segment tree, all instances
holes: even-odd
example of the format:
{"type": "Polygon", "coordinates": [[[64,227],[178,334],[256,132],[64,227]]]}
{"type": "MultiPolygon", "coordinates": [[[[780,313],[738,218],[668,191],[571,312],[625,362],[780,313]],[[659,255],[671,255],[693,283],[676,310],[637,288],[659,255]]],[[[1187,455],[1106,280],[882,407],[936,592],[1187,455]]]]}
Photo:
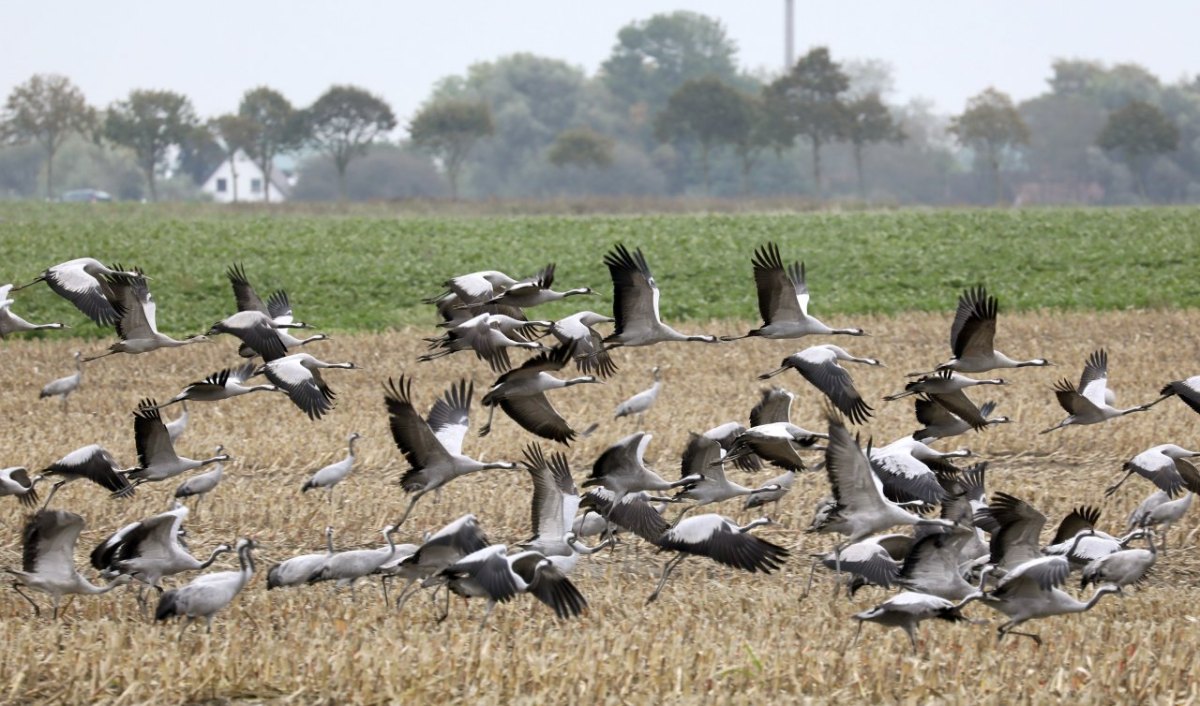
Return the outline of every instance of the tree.
{"type": "Polygon", "coordinates": [[[557,136],[548,153],[548,161],[558,168],[575,167],[585,169],[593,167],[602,168],[610,166],[613,160],[613,140],[588,128],[573,128],[564,131],[557,136]]]}
{"type": "Polygon", "coordinates": [[[1142,198],[1146,197],[1146,172],[1156,156],[1176,150],[1179,142],[1179,129],[1155,106],[1139,101],[1132,101],[1122,108],[1111,113],[1095,142],[1099,147],[1125,161],[1133,175],[1138,193],[1142,198]]]}
{"type": "Polygon", "coordinates": [[[103,132],[109,141],[132,149],[145,178],[152,201],[157,199],[156,175],[169,147],[182,144],[188,139],[198,122],[193,108],[188,98],[178,93],[156,90],[133,90],[126,100],[115,102],[108,109],[103,132]]]}
{"type": "Polygon", "coordinates": [[[393,130],[397,123],[390,106],[380,98],[358,87],[347,85],[335,85],[327,91],[305,112],[304,123],[308,138],[315,147],[331,158],[338,173],[340,199],[345,200],[345,174],[349,164],[355,157],[365,155],[369,147],[375,140],[393,130]]]}
{"type": "Polygon", "coordinates": [[[838,64],[831,59],[828,47],[818,47],[809,51],[788,73],[764,89],[770,115],[774,116],[776,139],[789,147],[797,135],[806,137],[811,148],[816,195],[819,200],[822,194],[821,167],[821,149],[825,144],[842,139],[846,129],[846,107],[840,96],[849,88],[849,80],[838,64]]]}
{"type": "MultiPolygon", "coordinates": [[[[428,156],[389,143],[375,143],[369,149],[366,155],[355,161],[355,170],[347,173],[345,182],[346,198],[352,201],[387,200],[444,197],[448,190],[445,182],[428,156]]],[[[337,199],[339,194],[338,174],[331,161],[317,154],[298,163],[296,184],[289,194],[289,199],[300,201],[327,201],[337,199]]]]}
{"type": "Polygon", "coordinates": [[[480,101],[452,99],[426,103],[409,124],[409,131],[413,143],[429,152],[441,162],[450,184],[452,200],[457,200],[459,195],[459,179],[461,168],[472,146],[480,139],[493,134],[494,128],[491,112],[487,104],[480,101]]]}
{"type": "Polygon", "coordinates": [[[304,122],[288,100],[282,94],[268,87],[259,87],[245,92],[239,106],[238,113],[254,130],[244,137],[241,148],[258,166],[264,176],[264,200],[269,202],[271,178],[275,157],[281,153],[299,147],[304,141],[304,122]]]}
{"type": "Polygon", "coordinates": [[[25,83],[15,87],[8,97],[3,115],[0,119],[0,134],[7,143],[37,142],[45,154],[46,176],[46,198],[53,198],[53,169],[54,157],[65,140],[73,134],[87,134],[93,132],[96,122],[96,112],[87,103],[81,90],[64,76],[49,74],[36,74],[25,83]]]}
{"type": "Polygon", "coordinates": [[[846,109],[846,136],[853,146],[854,159],[859,193],[861,198],[866,199],[866,192],[863,165],[863,151],[866,145],[887,141],[899,143],[905,139],[904,131],[894,122],[890,109],[886,106],[878,93],[869,93],[847,104],[846,109]]]}
{"type": "MultiPolygon", "coordinates": [[[[241,151],[249,155],[248,146],[260,136],[261,125],[240,114],[225,114],[212,119],[208,122],[208,129],[220,145],[230,165],[232,200],[235,204],[238,200],[238,179],[236,154],[241,151]]],[[[269,195],[270,176],[264,179],[264,193],[269,195]]],[[[262,172],[267,176],[271,172],[262,172]]]]}
{"type": "Polygon", "coordinates": [[[688,80],[712,76],[734,83],[738,80],[735,58],[737,50],[720,21],[695,12],[677,11],[672,13],[655,15],[646,20],[632,23],[619,30],[617,44],[601,68],[601,78],[612,94],[626,106],[633,121],[645,120],[640,116],[655,116],[664,109],[670,96],[688,80]]]}
{"type": "Polygon", "coordinates": [[[736,135],[733,144],[735,152],[740,162],[741,174],[741,191],[743,195],[749,194],[751,172],[759,157],[773,142],[770,123],[763,101],[760,96],[742,94],[743,105],[748,121],[748,126],[736,135]]]}
{"type": "Polygon", "coordinates": [[[195,185],[201,186],[226,158],[226,154],[222,146],[206,125],[201,124],[191,131],[187,138],[180,143],[177,158],[178,170],[189,177],[195,185]]]}
{"type": "Polygon", "coordinates": [[[706,193],[711,193],[710,170],[710,156],[713,148],[722,144],[734,144],[750,131],[752,120],[746,101],[738,91],[714,76],[687,81],[670,96],[666,108],[656,117],[655,128],[658,139],[664,142],[688,138],[695,139],[700,145],[703,179],[706,193]]]}
{"type": "Polygon", "coordinates": [[[1005,151],[1030,143],[1030,131],[1008,95],[990,87],[981,93],[969,99],[964,113],[952,118],[949,130],[960,144],[976,151],[977,158],[984,161],[992,175],[996,203],[1004,203],[1004,192],[1001,174],[1001,164],[1005,151]]]}

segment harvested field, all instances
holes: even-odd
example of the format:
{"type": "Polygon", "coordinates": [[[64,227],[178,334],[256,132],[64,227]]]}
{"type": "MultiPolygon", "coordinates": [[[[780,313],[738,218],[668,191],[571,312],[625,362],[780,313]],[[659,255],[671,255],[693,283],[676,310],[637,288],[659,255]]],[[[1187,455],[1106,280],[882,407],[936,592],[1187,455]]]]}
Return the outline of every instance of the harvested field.
{"type": "MultiPolygon", "coordinates": [[[[284,399],[260,394],[211,406],[196,404],[180,452],[200,457],[221,443],[234,455],[224,482],[185,523],[193,553],[245,535],[260,540],[259,575],[216,621],[211,635],[153,624],[139,616],[132,590],[75,599],[60,622],[36,620],[15,592],[0,599],[0,701],[105,702],[582,703],[850,701],[1012,703],[1022,701],[1086,703],[1179,702],[1200,700],[1200,549],[1195,545],[1200,509],[1171,531],[1170,548],[1146,586],[1103,601],[1092,612],[1031,623],[1047,644],[1012,638],[996,644],[997,614],[976,603],[967,612],[987,625],[923,624],[920,657],[912,654],[903,632],[868,624],[856,645],[851,615],[884,599],[878,588],[830,601],[833,579],[824,573],[809,599],[799,600],[811,553],[829,549],[832,538],[804,534],[815,501],[828,491],[823,474],[804,475],[762,535],[794,551],[784,573],[767,576],[736,573],[699,558],[684,562],[656,604],[643,606],[662,561],[636,540],[582,561],[573,578],[590,603],[588,614],[568,624],[526,595],[497,608],[486,630],[476,631],[484,604],[455,601],[448,621],[437,626],[429,600],[418,596],[400,614],[384,606],[375,583],[360,583],[356,597],[327,585],[266,592],[263,574],[272,562],[322,547],[324,525],[334,525],[336,547],[374,546],[407,501],[395,481],[406,467],[388,432],[379,384],[390,375],[415,374],[418,406],[424,411],[457,376],[473,377],[477,390],[472,432],[480,426],[478,391],[493,379],[469,353],[418,365],[419,329],[389,333],[345,335],[319,345],[323,360],[353,360],[365,369],[328,373],[339,406],[322,422],[311,423],[284,399]],[[311,471],[343,456],[350,431],[361,431],[360,464],[328,505],[321,493],[299,494],[311,471]]],[[[1031,501],[1055,522],[1077,504],[1099,505],[1103,529],[1123,532],[1126,514],[1154,488],[1135,477],[1108,501],[1102,495],[1125,459],[1156,443],[1197,447],[1197,415],[1175,400],[1106,425],[1035,434],[1063,418],[1049,387],[1059,376],[1077,380],[1086,354],[1106,345],[1119,405],[1150,401],[1165,382],[1200,372],[1193,331],[1200,327],[1197,311],[1002,314],[996,345],[1016,357],[1045,356],[1060,366],[1008,371],[1009,386],[973,392],[976,401],[994,399],[1016,423],[955,439],[991,462],[987,485],[1031,501]]],[[[70,371],[70,351],[101,348],[99,341],[48,339],[3,342],[6,390],[0,402],[3,465],[43,466],[78,446],[99,441],[128,466],[135,460],[130,412],[144,395],[167,399],[185,384],[231,363],[232,340],[92,363],[65,416],[55,402],[36,400],[40,384],[70,371]]],[[[619,352],[620,375],[608,383],[557,393],[557,403],[578,429],[598,420],[601,428],[569,449],[577,482],[606,445],[635,430],[635,421],[610,419],[616,402],[647,385],[652,365],[664,367],[664,392],[644,423],[655,436],[647,455],[662,474],[674,476],[687,433],[746,416],[762,385],[754,378],[797,349],[795,342],[751,341],[718,345],[675,345],[619,352]]],[[[880,358],[888,368],[850,367],[878,416],[862,433],[882,443],[914,429],[911,404],[878,400],[901,388],[905,371],[925,369],[947,357],[948,315],[906,314],[899,318],[828,316],[830,325],[862,325],[873,336],[838,340],[853,353],[880,358]]],[[[468,510],[477,513],[492,541],[516,543],[528,535],[530,483],[525,473],[499,471],[469,476],[419,504],[397,539],[412,542],[468,510]]],[[[131,501],[110,500],[94,486],[72,483],[53,500],[89,522],[76,555],[81,569],[93,545],[126,522],[166,509],[176,483],[145,485],[131,501]]],[[[464,451],[484,458],[516,460],[531,437],[499,414],[490,437],[468,437],[464,451]]],[[[19,566],[22,511],[8,498],[0,518],[0,566],[19,566]]],[[[773,380],[798,393],[794,422],[823,431],[820,398],[797,374],[773,380]]],[[[734,334],[746,323],[681,324],[682,329],[734,334]]],[[[774,474],[729,472],[749,485],[774,474]]],[[[721,510],[745,519],[734,504],[721,510]]]]}

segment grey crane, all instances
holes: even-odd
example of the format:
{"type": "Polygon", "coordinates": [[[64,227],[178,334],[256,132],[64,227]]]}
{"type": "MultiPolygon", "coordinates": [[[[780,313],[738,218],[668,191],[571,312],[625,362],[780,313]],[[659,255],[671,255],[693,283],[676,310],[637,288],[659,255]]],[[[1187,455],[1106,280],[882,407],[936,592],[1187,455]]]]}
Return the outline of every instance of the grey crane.
{"type": "Polygon", "coordinates": [[[585,511],[572,523],[572,531],[579,537],[595,534],[608,534],[614,537],[617,530],[628,531],[651,543],[656,543],[670,526],[662,515],[661,508],[674,500],[670,498],[654,497],[643,491],[628,493],[615,503],[615,493],[605,488],[594,488],[581,496],[581,508],[585,511]],[[599,519],[600,529],[596,531],[587,531],[588,521],[593,515],[599,519]],[[660,507],[651,506],[651,502],[658,502],[660,507]]]}
{"type": "MultiPolygon", "coordinates": [[[[386,597],[388,580],[397,577],[408,579],[396,601],[397,610],[413,595],[410,589],[416,581],[426,579],[464,557],[490,545],[475,515],[468,514],[458,518],[428,537],[416,551],[395,561],[383,564],[379,570],[386,597]]],[[[417,585],[413,591],[421,588],[417,585]]]]}
{"type": "Polygon", "coordinates": [[[1121,591],[1116,585],[1100,586],[1086,602],[1077,600],[1059,588],[1070,574],[1069,560],[1061,556],[1045,556],[1025,561],[1015,566],[1000,579],[994,589],[976,591],[956,604],[959,609],[974,600],[980,600],[986,605],[1008,616],[1009,620],[997,628],[998,640],[1009,634],[1029,637],[1040,646],[1042,642],[1040,635],[1026,632],[1018,632],[1015,628],[1030,620],[1064,614],[1084,612],[1091,609],[1104,595],[1121,591]]]}
{"type": "Polygon", "coordinates": [[[461,304],[478,304],[486,302],[502,293],[508,288],[519,282],[505,273],[495,270],[485,270],[452,277],[442,283],[447,290],[437,296],[423,300],[427,303],[436,303],[452,296],[457,298],[461,304]]]}
{"type": "Polygon", "coordinates": [[[287,559],[273,566],[268,570],[267,581],[267,589],[271,590],[276,588],[297,586],[307,584],[312,577],[320,572],[328,559],[334,555],[334,549],[333,542],[334,530],[333,526],[327,526],[324,531],[326,542],[326,552],[301,555],[287,559]]]}
{"type": "Polygon", "coordinates": [[[575,438],[576,433],[548,399],[546,392],[578,385],[599,382],[595,376],[588,375],[566,379],[557,378],[550,373],[562,370],[572,359],[572,350],[570,346],[559,345],[553,349],[531,358],[520,366],[501,375],[482,397],[481,404],[489,409],[487,422],[480,428],[479,436],[486,436],[490,431],[495,409],[499,407],[522,428],[540,437],[566,444],[575,438]]]}
{"type": "MultiPolygon", "coordinates": [[[[963,434],[977,427],[971,422],[959,416],[932,398],[923,396],[914,401],[914,412],[917,420],[924,427],[913,432],[912,437],[918,441],[924,442],[963,434]]],[[[988,426],[1009,423],[1013,420],[1006,416],[992,416],[997,403],[989,400],[979,407],[976,414],[983,423],[977,429],[984,429],[988,426]]]]}
{"type": "Polygon", "coordinates": [[[180,393],[162,404],[160,408],[179,403],[186,405],[186,401],[207,402],[215,402],[259,391],[278,391],[272,384],[250,385],[245,384],[253,375],[257,365],[251,363],[247,363],[235,368],[225,368],[208,376],[202,380],[188,384],[180,393]]]}
{"type": "Polygon", "coordinates": [[[1200,451],[1191,451],[1174,444],[1164,444],[1154,446],[1138,454],[1124,464],[1122,468],[1126,473],[1117,483],[1107,488],[1105,492],[1106,497],[1113,495],[1129,477],[1135,474],[1142,476],[1172,497],[1184,490],[1191,492],[1200,492],[1200,471],[1192,464],[1185,459],[1200,456],[1200,451]]]}
{"type": "Polygon", "coordinates": [[[551,321],[530,321],[501,314],[482,313],[450,328],[445,335],[435,338],[428,338],[430,352],[418,357],[419,361],[426,362],[447,356],[459,351],[473,350],[478,359],[487,361],[493,372],[504,372],[510,370],[511,364],[507,349],[546,350],[547,345],[528,339],[543,328],[551,326],[551,321]]]}
{"type": "Polygon", "coordinates": [[[229,334],[235,336],[267,362],[287,356],[287,349],[279,333],[280,326],[267,314],[256,310],[247,310],[238,312],[214,323],[207,332],[206,336],[214,336],[222,334],[229,334]]]}
{"type": "Polygon", "coordinates": [[[267,361],[257,372],[265,374],[269,381],[282,391],[312,420],[317,420],[332,409],[337,394],[326,384],[320,371],[324,369],[356,369],[354,362],[334,363],[324,362],[305,352],[267,361]]]}
{"type": "MultiPolygon", "coordinates": [[[[327,558],[323,565],[309,577],[308,583],[335,581],[338,588],[350,587],[353,596],[354,587],[357,580],[374,573],[385,563],[392,559],[400,549],[394,540],[393,536],[397,528],[393,525],[389,525],[381,530],[388,547],[384,548],[351,550],[335,553],[327,558]]],[[[408,545],[401,550],[411,555],[418,548],[413,545],[408,545]]]]}
{"type": "Polygon", "coordinates": [[[656,366],[651,370],[653,381],[652,386],[635,394],[619,404],[614,413],[614,419],[637,415],[639,425],[644,418],[645,413],[656,403],[661,387],[662,377],[660,368],[656,366]]]}
{"type": "Polygon", "coordinates": [[[1108,357],[1105,349],[1098,349],[1088,356],[1078,387],[1073,386],[1067,379],[1060,380],[1054,387],[1056,397],[1061,407],[1068,413],[1067,417],[1056,425],[1040,432],[1046,433],[1071,425],[1080,425],[1101,423],[1121,416],[1150,409],[1154,402],[1127,408],[1113,407],[1107,386],[1108,372],[1108,357]]]}
{"type": "Polygon", "coordinates": [[[26,467],[7,467],[0,470],[0,496],[16,496],[23,507],[31,509],[37,507],[38,497],[35,486],[39,482],[43,480],[43,476],[30,477],[26,467]]]}
{"type": "Polygon", "coordinates": [[[282,289],[278,289],[269,295],[267,301],[264,303],[246,276],[243,263],[236,263],[227,269],[226,274],[233,289],[238,311],[255,311],[267,315],[276,326],[301,329],[312,328],[309,324],[295,320],[288,293],[282,289]]]}
{"type": "Polygon", "coordinates": [[[595,294],[589,287],[575,288],[559,292],[552,289],[556,268],[555,263],[549,263],[535,275],[524,279],[509,286],[502,292],[488,300],[487,304],[502,304],[522,308],[527,308],[550,302],[559,301],[571,296],[595,294]]]}
{"type": "Polygon", "coordinates": [[[346,458],[326,466],[315,472],[301,487],[301,492],[306,492],[310,489],[321,488],[327,490],[327,499],[331,503],[335,486],[348,476],[356,460],[354,446],[356,441],[363,436],[357,432],[353,432],[348,436],[347,441],[348,450],[346,458]]]}
{"type": "Polygon", "coordinates": [[[33,324],[11,311],[13,301],[7,297],[12,290],[13,284],[0,285],[0,340],[11,334],[42,330],[59,330],[71,327],[59,322],[40,324],[33,324]]]}
{"type": "Polygon", "coordinates": [[[779,368],[759,375],[759,379],[768,379],[792,368],[832,401],[834,405],[854,423],[861,424],[872,416],[872,409],[863,399],[855,387],[851,376],[837,361],[855,362],[873,366],[883,366],[879,360],[853,356],[839,346],[827,344],[810,347],[784,358],[779,368]]]}
{"type": "Polygon", "coordinates": [[[616,319],[590,311],[583,311],[553,322],[548,331],[563,345],[572,345],[575,362],[580,372],[594,375],[602,379],[607,379],[616,373],[617,367],[604,347],[603,336],[593,328],[600,323],[613,323],[616,319]]]}
{"type": "Polygon", "coordinates": [[[910,640],[914,653],[917,653],[916,629],[920,622],[930,619],[939,619],[951,622],[960,622],[968,620],[961,614],[959,606],[944,598],[930,594],[904,590],[871,609],[856,614],[852,617],[858,621],[859,627],[855,638],[856,642],[865,622],[873,622],[890,627],[898,627],[904,630],[910,640]]]}
{"type": "Polygon", "coordinates": [[[506,545],[493,545],[479,550],[460,559],[423,582],[427,586],[445,584],[449,589],[447,596],[447,609],[442,618],[448,616],[449,592],[465,597],[481,597],[487,599],[487,608],[479,627],[483,629],[497,603],[507,602],[520,593],[531,593],[540,601],[553,609],[559,618],[566,619],[580,615],[587,608],[587,601],[569,579],[546,557],[535,551],[522,551],[509,555],[506,545]]]}
{"type": "Polygon", "coordinates": [[[546,456],[539,444],[529,444],[525,450],[525,465],[533,482],[533,494],[531,510],[532,539],[522,544],[522,549],[536,551],[546,557],[565,575],[572,572],[581,555],[594,553],[612,543],[610,539],[590,548],[578,541],[572,526],[581,502],[564,453],[556,452],[546,456]]]}
{"type": "MultiPolygon", "coordinates": [[[[984,287],[980,286],[966,290],[960,295],[950,335],[950,346],[953,354],[950,360],[938,366],[936,370],[946,369],[968,373],[982,373],[997,369],[1053,365],[1043,357],[1026,360],[1013,359],[994,348],[998,302],[994,296],[990,296],[984,287]]],[[[927,373],[909,373],[913,376],[931,374],[927,373]]]]}
{"type": "Polygon", "coordinates": [[[1161,547],[1163,555],[1167,555],[1167,534],[1172,526],[1180,520],[1190,508],[1196,494],[1192,492],[1185,493],[1182,497],[1171,501],[1164,491],[1158,491],[1158,497],[1152,496],[1142,503],[1135,515],[1137,526],[1148,528],[1163,525],[1161,547]]]}
{"type": "Polygon", "coordinates": [[[412,379],[402,375],[398,380],[390,379],[385,387],[385,402],[389,415],[389,423],[394,441],[411,467],[400,480],[404,491],[413,495],[401,519],[394,524],[401,527],[416,504],[426,493],[438,489],[458,477],[480,471],[494,469],[516,469],[516,464],[509,462],[484,462],[462,455],[461,447],[469,425],[469,409],[474,386],[463,379],[453,386],[433,405],[427,421],[418,414],[412,402],[412,379]]]}
{"type": "Polygon", "coordinates": [[[104,277],[119,274],[131,276],[142,276],[141,272],[124,270],[118,263],[109,268],[94,258],[77,258],[50,267],[30,283],[11,289],[15,292],[43,281],[57,294],[66,299],[95,323],[104,326],[115,324],[119,316],[112,302],[113,294],[104,277]]]}
{"type": "MultiPolygon", "coordinates": [[[[803,449],[818,449],[815,445],[820,439],[828,438],[826,434],[809,431],[791,423],[790,412],[794,394],[778,386],[763,389],[761,399],[750,412],[750,427],[742,432],[728,449],[726,460],[741,464],[747,458],[758,458],[790,471],[803,471],[807,467],[798,452],[803,449]]],[[[741,466],[753,470],[754,464],[747,465],[741,466]]]]}
{"type": "Polygon", "coordinates": [[[53,606],[53,618],[57,620],[61,600],[64,595],[79,594],[103,594],[130,582],[131,577],[120,577],[103,586],[93,585],[76,570],[74,555],[77,541],[85,525],[83,517],[67,511],[42,509],[30,516],[23,530],[22,570],[6,569],[14,578],[13,587],[34,609],[35,615],[40,615],[40,607],[20,588],[23,586],[49,595],[53,606]]]}
{"type": "Polygon", "coordinates": [[[795,481],[796,471],[788,468],[784,473],[768,480],[756,488],[746,498],[744,509],[750,509],[763,506],[769,503],[774,503],[774,511],[778,512],[779,501],[791,491],[795,481]]]}
{"type": "Polygon", "coordinates": [[[868,458],[836,413],[830,410],[828,414],[829,422],[829,439],[825,459],[825,469],[832,492],[832,502],[825,505],[825,511],[819,513],[807,531],[819,533],[836,533],[846,536],[846,540],[834,548],[838,553],[843,547],[898,525],[935,526],[947,527],[955,525],[953,521],[937,518],[925,518],[910,512],[884,496],[882,483],[873,472],[868,458]]]}
{"type": "Polygon", "coordinates": [[[873,469],[882,482],[885,494],[892,499],[903,502],[917,500],[932,504],[939,504],[946,494],[940,479],[940,475],[957,473],[958,469],[944,460],[948,458],[968,457],[973,454],[968,448],[947,452],[940,452],[907,435],[881,447],[873,448],[869,456],[873,469]]]}
{"type": "Polygon", "coordinates": [[[182,474],[214,463],[228,461],[230,456],[224,453],[202,460],[180,457],[175,450],[166,426],[162,421],[156,402],[152,399],[144,399],[134,413],[134,429],[138,458],[138,466],[125,472],[127,479],[132,479],[134,487],[146,482],[166,480],[182,474]]]}
{"type": "Polygon", "coordinates": [[[656,600],[673,570],[689,556],[705,556],[721,564],[753,573],[761,571],[768,574],[781,567],[789,554],[787,549],[749,533],[751,529],[772,522],[767,518],[760,518],[740,527],[734,520],[714,513],[709,513],[684,519],[665,532],[657,543],[661,551],[673,551],[677,554],[665,563],[661,578],[654,591],[647,600],[647,604],[656,600]]]}
{"type": "MultiPolygon", "coordinates": [[[[824,554],[814,554],[809,576],[802,597],[806,597],[810,592],[816,568],[820,565],[851,575],[848,594],[852,596],[859,585],[873,585],[891,589],[898,579],[901,564],[913,542],[912,536],[900,534],[875,535],[824,554]]],[[[835,585],[834,596],[839,586],[835,585]]]]}
{"type": "Polygon", "coordinates": [[[772,339],[794,339],[809,335],[842,334],[856,336],[867,335],[861,328],[832,328],[808,314],[809,294],[806,282],[804,262],[795,262],[785,267],[777,243],[770,242],[755,250],[752,261],[757,292],[758,307],[763,323],[761,327],[753,329],[743,336],[722,338],[725,342],[750,337],[762,337],[772,339]]]}
{"type": "MultiPolygon", "coordinates": [[[[682,486],[699,479],[697,475],[688,476],[672,483],[645,467],[644,452],[653,436],[645,432],[638,432],[623,438],[605,450],[594,463],[590,477],[582,483],[584,487],[602,486],[614,494],[609,510],[619,506],[627,494],[642,491],[663,491],[682,486]]],[[[610,514],[606,514],[606,519],[611,520],[610,514]]]]}
{"type": "Polygon", "coordinates": [[[185,618],[180,637],[196,619],[203,618],[206,622],[206,632],[211,633],[212,619],[215,614],[229,605],[251,579],[255,570],[253,551],[258,545],[253,539],[244,538],[238,540],[236,547],[240,566],[239,570],[219,572],[199,576],[190,583],[180,588],[167,591],[161,596],[155,612],[155,619],[161,622],[177,616],[185,618]]]}
{"type": "Polygon", "coordinates": [[[908,551],[896,577],[896,583],[910,590],[937,596],[943,599],[955,601],[962,600],[974,591],[974,587],[964,577],[961,565],[964,551],[975,536],[973,532],[964,528],[951,528],[945,532],[931,533],[914,541],[908,551]]]}
{"type": "Polygon", "coordinates": [[[110,491],[114,497],[128,497],[133,495],[134,489],[125,476],[118,472],[120,467],[110,453],[99,445],[93,444],[76,449],[40,471],[43,476],[62,478],[55,483],[43,504],[43,508],[47,507],[54,495],[62,486],[77,480],[86,479],[110,491]]]}
{"type": "Polygon", "coordinates": [[[778,486],[767,486],[762,489],[750,488],[728,480],[725,475],[722,457],[723,452],[718,442],[702,435],[691,433],[681,459],[681,478],[698,477],[680,488],[674,498],[680,501],[693,501],[690,505],[680,513],[679,519],[693,509],[711,504],[758,493],[779,490],[778,486]]]}
{"type": "Polygon", "coordinates": [[[1100,585],[1105,584],[1115,585],[1119,589],[1142,582],[1157,561],[1157,550],[1154,542],[1152,529],[1139,530],[1140,535],[1147,539],[1148,549],[1122,549],[1091,561],[1083,569],[1081,578],[1080,589],[1086,588],[1090,584],[1100,585]]]}
{"type": "Polygon", "coordinates": [[[713,335],[684,335],[662,322],[660,312],[660,291],[640,248],[631,253],[623,244],[619,244],[603,258],[613,280],[615,331],[604,339],[608,349],[621,346],[644,346],[673,341],[691,341],[715,343],[719,340],[713,335]]]}
{"type": "Polygon", "coordinates": [[[81,352],[75,351],[74,356],[76,373],[58,378],[46,384],[39,393],[39,399],[56,396],[60,398],[63,412],[67,411],[69,396],[80,388],[82,380],[84,359],[81,352]]]}
{"type": "Polygon", "coordinates": [[[115,325],[119,340],[110,345],[106,352],[83,359],[87,362],[118,353],[141,354],[165,348],[178,347],[210,340],[204,335],[195,335],[179,341],[157,330],[156,313],[156,303],[149,289],[145,276],[140,274],[133,276],[122,273],[104,276],[112,295],[112,302],[118,313],[115,325]]]}
{"type": "MultiPolygon", "coordinates": [[[[197,512],[201,502],[207,494],[214,490],[223,478],[224,464],[218,461],[212,465],[212,469],[188,478],[177,487],[174,493],[174,498],[179,499],[194,497],[196,501],[192,511],[197,512]]],[[[223,445],[217,445],[215,451],[216,456],[223,455],[224,449],[223,445]]]]}
{"type": "Polygon", "coordinates": [[[182,544],[182,524],[188,514],[188,509],[180,504],[173,509],[125,526],[96,546],[90,556],[92,566],[106,575],[126,574],[144,584],[138,595],[138,603],[145,606],[145,588],[152,587],[163,593],[162,578],[189,571],[201,571],[209,567],[222,554],[233,550],[228,544],[219,544],[204,561],[197,559],[182,544]]]}

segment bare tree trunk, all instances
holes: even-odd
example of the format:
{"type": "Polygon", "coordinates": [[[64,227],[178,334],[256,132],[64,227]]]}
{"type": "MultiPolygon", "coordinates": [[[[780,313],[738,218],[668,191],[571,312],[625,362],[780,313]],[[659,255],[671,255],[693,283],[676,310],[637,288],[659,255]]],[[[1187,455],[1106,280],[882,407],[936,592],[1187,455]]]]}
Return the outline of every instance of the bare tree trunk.
{"type": "Polygon", "coordinates": [[[47,150],[46,171],[46,199],[49,201],[53,200],[53,168],[54,150],[50,149],[47,150]]]}
{"type": "Polygon", "coordinates": [[[741,177],[741,196],[748,196],[750,189],[750,184],[749,184],[752,165],[750,160],[743,154],[741,162],[742,162],[741,177]]]}
{"type": "Polygon", "coordinates": [[[854,157],[858,188],[860,198],[865,202],[867,199],[863,166],[863,160],[862,156],[863,146],[861,143],[854,143],[854,157]]]}
{"type": "Polygon", "coordinates": [[[452,202],[458,202],[458,183],[459,171],[457,167],[453,167],[446,170],[451,192],[451,198],[452,202]]]}
{"type": "Polygon", "coordinates": [[[264,203],[270,203],[270,190],[272,165],[271,160],[264,160],[264,162],[260,164],[260,169],[263,173],[264,203]]]}
{"type": "Polygon", "coordinates": [[[999,206],[1005,204],[1004,195],[1004,190],[1000,167],[1001,167],[998,151],[994,146],[989,145],[988,152],[988,159],[993,175],[993,181],[995,204],[999,206]]]}
{"type": "Polygon", "coordinates": [[[822,193],[821,172],[820,140],[814,137],[811,141],[813,156],[813,174],[815,185],[816,200],[821,201],[823,197],[822,193]]]}
{"type": "Polygon", "coordinates": [[[154,164],[153,164],[146,168],[145,169],[145,174],[149,190],[151,202],[157,202],[157,196],[155,172],[154,164]]]}

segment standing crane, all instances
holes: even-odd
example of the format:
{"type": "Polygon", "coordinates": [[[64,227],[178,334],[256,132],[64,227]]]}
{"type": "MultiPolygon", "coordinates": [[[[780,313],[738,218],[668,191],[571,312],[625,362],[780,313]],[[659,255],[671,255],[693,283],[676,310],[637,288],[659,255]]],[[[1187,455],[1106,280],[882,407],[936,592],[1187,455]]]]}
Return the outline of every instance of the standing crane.
{"type": "Polygon", "coordinates": [[[859,623],[859,628],[856,634],[856,642],[865,622],[875,622],[885,626],[898,627],[904,630],[910,640],[914,653],[917,653],[916,628],[921,621],[934,618],[952,622],[966,621],[958,606],[944,598],[924,593],[905,591],[891,597],[882,603],[869,610],[858,613],[853,616],[859,623]]]}
{"type": "Polygon", "coordinates": [[[56,396],[60,398],[63,412],[67,412],[68,402],[68,397],[81,387],[84,360],[81,352],[75,351],[74,356],[76,372],[71,375],[55,379],[44,386],[39,393],[39,399],[56,396]]]}
{"type": "Polygon", "coordinates": [[[322,488],[327,491],[327,500],[332,503],[334,487],[348,476],[356,459],[354,448],[355,442],[363,436],[357,432],[352,432],[347,439],[348,453],[346,458],[322,468],[315,473],[302,486],[301,491],[306,493],[309,489],[322,488]]]}
{"type": "Polygon", "coordinates": [[[327,526],[324,532],[326,543],[326,552],[301,555],[287,559],[271,567],[268,572],[267,589],[271,590],[275,588],[297,586],[305,584],[315,575],[319,574],[330,557],[334,555],[333,539],[334,531],[333,526],[327,526]]]}
{"type": "MultiPolygon", "coordinates": [[[[186,480],[177,487],[174,493],[176,500],[195,496],[196,500],[193,511],[197,513],[201,502],[206,495],[216,488],[223,478],[224,463],[216,462],[211,470],[191,477],[186,480]]],[[[224,453],[224,447],[219,444],[214,451],[218,457],[224,453]]]]}
{"type": "Polygon", "coordinates": [[[251,579],[255,570],[253,551],[258,545],[253,539],[244,538],[238,540],[236,547],[240,566],[239,570],[219,572],[199,576],[190,583],[180,588],[167,591],[161,596],[155,612],[155,619],[161,622],[180,615],[186,619],[180,634],[180,638],[189,626],[198,618],[204,618],[206,622],[206,632],[211,633],[212,618],[219,611],[229,605],[251,579]]]}
{"type": "Polygon", "coordinates": [[[653,382],[652,386],[635,394],[618,405],[614,413],[614,420],[623,417],[637,415],[639,426],[642,422],[645,414],[656,402],[661,388],[661,369],[657,366],[652,369],[653,382]]]}

